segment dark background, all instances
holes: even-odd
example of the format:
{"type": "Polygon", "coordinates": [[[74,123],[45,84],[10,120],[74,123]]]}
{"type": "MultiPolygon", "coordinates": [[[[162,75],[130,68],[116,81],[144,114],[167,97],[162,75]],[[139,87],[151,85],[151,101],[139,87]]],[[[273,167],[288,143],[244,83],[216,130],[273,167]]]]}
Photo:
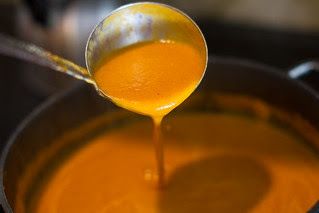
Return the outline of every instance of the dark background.
{"type": "MultiPolygon", "coordinates": [[[[270,65],[279,68],[284,72],[296,65],[305,61],[319,59],[319,34],[316,29],[301,30],[296,28],[263,26],[262,24],[251,24],[243,22],[235,22],[209,15],[209,7],[206,11],[202,16],[200,12],[192,14],[192,7],[188,7],[187,11],[198,23],[206,38],[210,54],[214,55],[247,59],[270,65]]],[[[26,0],[19,2],[0,2],[0,33],[8,34],[23,40],[30,41],[83,65],[84,61],[84,50],[85,40],[89,32],[86,28],[92,28],[92,24],[97,22],[94,17],[99,15],[92,1],[70,1],[60,0],[56,1],[26,0]],[[80,26],[86,29],[81,30],[80,26]]],[[[77,82],[68,77],[41,67],[4,56],[0,56],[0,66],[1,70],[0,85],[0,144],[4,143],[12,132],[27,114],[53,94],[63,91],[77,82]]],[[[314,87],[319,89],[319,74],[314,74],[304,79],[314,87]]],[[[118,1],[105,10],[106,15],[109,10],[129,1],[118,1]]]]}

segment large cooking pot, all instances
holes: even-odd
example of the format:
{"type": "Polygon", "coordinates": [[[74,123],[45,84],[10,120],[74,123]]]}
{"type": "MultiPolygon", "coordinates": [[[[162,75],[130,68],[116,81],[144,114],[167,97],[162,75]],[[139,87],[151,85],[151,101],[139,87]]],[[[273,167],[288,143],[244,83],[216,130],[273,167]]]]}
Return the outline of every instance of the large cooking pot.
{"type": "MultiPolygon", "coordinates": [[[[4,149],[1,157],[0,174],[0,201],[4,212],[12,212],[17,203],[17,197],[19,181],[31,162],[45,149],[53,145],[53,139],[74,128],[84,123],[89,119],[98,115],[116,110],[121,110],[99,96],[93,88],[86,85],[80,85],[64,93],[55,96],[40,106],[27,117],[18,128],[7,143],[4,149]]],[[[296,112],[312,124],[317,129],[319,129],[319,96],[314,90],[295,78],[304,73],[312,69],[317,64],[311,63],[301,65],[289,72],[289,75],[283,71],[267,66],[236,59],[227,59],[214,57],[210,59],[206,74],[199,88],[195,93],[199,93],[204,94],[208,91],[213,91],[236,94],[242,94],[258,98],[272,105],[290,112],[296,112]]],[[[185,107],[193,101],[191,99],[184,103],[185,107]]],[[[28,202],[28,197],[24,197],[22,202],[28,202]]],[[[319,148],[319,144],[313,144],[314,146],[319,148]]],[[[36,174],[37,178],[41,177],[41,174],[36,174]]]]}

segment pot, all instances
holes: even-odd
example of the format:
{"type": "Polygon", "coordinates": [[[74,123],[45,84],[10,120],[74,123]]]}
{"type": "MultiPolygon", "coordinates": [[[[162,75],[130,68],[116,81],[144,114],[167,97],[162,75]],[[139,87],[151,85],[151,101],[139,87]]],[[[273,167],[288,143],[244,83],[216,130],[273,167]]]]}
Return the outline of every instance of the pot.
{"type": "MultiPolygon", "coordinates": [[[[0,165],[0,201],[4,212],[8,213],[13,212],[13,207],[17,206],[17,197],[19,181],[29,167],[30,162],[34,161],[35,157],[49,147],[53,146],[54,139],[66,132],[75,128],[89,119],[105,113],[110,113],[114,111],[122,110],[100,97],[92,87],[83,84],[73,88],[66,92],[54,96],[32,112],[20,125],[7,143],[2,153],[0,165]]],[[[296,78],[312,70],[318,65],[315,63],[309,63],[303,64],[293,69],[287,73],[272,67],[238,59],[232,59],[214,57],[210,58],[206,74],[199,88],[193,96],[197,94],[207,94],[211,91],[231,94],[235,94],[255,97],[283,110],[296,113],[309,122],[314,129],[319,129],[319,95],[311,88],[296,78]]],[[[176,110],[182,110],[188,107],[194,107],[192,103],[194,99],[190,98],[180,107],[176,110]]],[[[199,107],[203,107],[210,108],[205,103],[205,97],[199,107]]],[[[313,146],[319,148],[319,143],[314,142],[313,146]]],[[[28,197],[24,197],[22,202],[28,202],[28,197]]],[[[127,113],[131,116],[136,116],[138,115],[127,113]]]]}

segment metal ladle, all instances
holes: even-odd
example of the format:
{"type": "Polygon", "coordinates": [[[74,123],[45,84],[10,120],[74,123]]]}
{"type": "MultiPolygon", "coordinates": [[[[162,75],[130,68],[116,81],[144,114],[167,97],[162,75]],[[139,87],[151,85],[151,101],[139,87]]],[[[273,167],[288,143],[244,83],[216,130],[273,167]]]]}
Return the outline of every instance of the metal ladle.
{"type": "Polygon", "coordinates": [[[207,48],[205,40],[200,30],[193,20],[181,11],[170,6],[164,4],[145,2],[125,5],[115,10],[100,22],[93,30],[88,39],[85,55],[87,69],[82,67],[32,44],[25,43],[2,35],[0,35],[0,53],[29,61],[52,68],[54,70],[59,71],[94,85],[98,92],[103,96],[108,97],[98,87],[94,79],[94,72],[98,63],[107,55],[117,50],[136,43],[148,41],[169,40],[184,42],[197,48],[207,65],[207,48]]]}

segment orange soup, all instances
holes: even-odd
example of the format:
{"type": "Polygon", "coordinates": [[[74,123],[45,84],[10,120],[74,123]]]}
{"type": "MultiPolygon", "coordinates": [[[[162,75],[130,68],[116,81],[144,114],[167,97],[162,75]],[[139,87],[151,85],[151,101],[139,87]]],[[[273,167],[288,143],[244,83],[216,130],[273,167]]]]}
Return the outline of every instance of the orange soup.
{"type": "Polygon", "coordinates": [[[187,98],[194,90],[203,76],[205,69],[205,56],[195,48],[187,44],[173,41],[155,41],[141,43],[126,47],[110,55],[107,55],[99,67],[95,72],[93,76],[102,93],[112,99],[117,105],[135,112],[155,117],[162,117],[172,110],[187,98]]]}
{"type": "Polygon", "coordinates": [[[74,151],[54,172],[42,188],[37,198],[32,212],[39,213],[93,213],[97,212],[110,213],[178,213],[211,212],[292,213],[305,213],[319,198],[319,161],[318,154],[311,149],[300,139],[287,130],[277,128],[264,121],[244,116],[228,114],[198,113],[185,113],[168,118],[163,124],[163,133],[166,143],[166,167],[167,185],[159,191],[154,185],[153,180],[154,171],[153,148],[151,142],[151,122],[144,120],[132,121],[115,128],[106,131],[92,138],[81,148],[74,151]]]}

